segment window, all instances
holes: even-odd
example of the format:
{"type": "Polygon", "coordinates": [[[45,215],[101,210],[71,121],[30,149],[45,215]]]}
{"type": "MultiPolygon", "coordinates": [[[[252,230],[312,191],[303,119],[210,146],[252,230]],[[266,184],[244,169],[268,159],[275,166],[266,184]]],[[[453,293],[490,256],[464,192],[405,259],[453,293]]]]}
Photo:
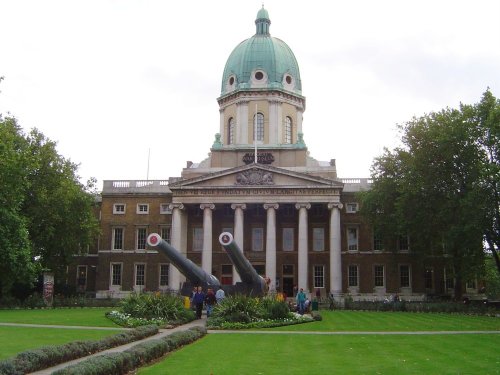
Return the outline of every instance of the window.
{"type": "Polygon", "coordinates": [[[227,143],[230,144],[234,144],[234,139],[235,123],[234,118],[231,117],[229,120],[228,126],[228,130],[227,143]]]}
{"type": "Polygon", "coordinates": [[[294,249],[294,228],[283,228],[283,237],[282,235],[283,241],[283,251],[293,251],[294,249]]]}
{"type": "Polygon", "coordinates": [[[169,283],[169,264],[160,264],[159,267],[159,286],[162,287],[167,287],[169,283]]]}
{"type": "Polygon", "coordinates": [[[264,115],[260,113],[257,113],[254,117],[253,141],[263,141],[264,139],[264,115]]]}
{"type": "Polygon", "coordinates": [[[115,203],[113,206],[113,214],[125,214],[126,205],[122,203],[115,203]]]}
{"type": "Polygon", "coordinates": [[[145,204],[141,203],[142,204],[137,204],[137,214],[148,214],[149,212],[149,204],[145,204]]]}
{"type": "Polygon", "coordinates": [[[87,266],[85,265],[79,265],[77,268],[77,284],[80,289],[85,289],[85,288],[87,281],[87,266]]]}
{"type": "Polygon", "coordinates": [[[384,247],[383,239],[381,235],[378,231],[375,231],[373,237],[373,250],[376,251],[383,251],[384,247]]]}
{"type": "Polygon", "coordinates": [[[324,266],[320,265],[322,266],[314,266],[313,269],[313,280],[314,288],[324,288],[325,284],[324,266]]]}
{"type": "Polygon", "coordinates": [[[145,271],[146,265],[144,264],[135,264],[135,285],[138,286],[145,286],[145,271]]]}
{"type": "Polygon", "coordinates": [[[137,228],[136,248],[136,249],[140,250],[144,250],[146,249],[147,229],[148,228],[137,228]]]}
{"type": "Polygon", "coordinates": [[[407,235],[405,236],[399,236],[398,243],[398,250],[402,252],[406,252],[409,251],[409,239],[407,235]]]}
{"type": "Polygon", "coordinates": [[[263,277],[266,275],[265,269],[265,265],[261,264],[255,264],[257,265],[252,265],[255,270],[257,273],[258,274],[263,277]]]}
{"type": "Polygon", "coordinates": [[[172,210],[170,208],[170,204],[168,203],[164,203],[160,204],[160,214],[172,214],[172,210]]]}
{"type": "Polygon", "coordinates": [[[356,227],[348,227],[347,230],[348,250],[355,251],[353,250],[358,250],[358,228],[356,227]]]}
{"type": "Polygon", "coordinates": [[[264,245],[264,229],[262,228],[252,228],[252,251],[263,251],[264,245]]]}
{"type": "Polygon", "coordinates": [[[434,289],[434,272],[433,268],[429,267],[426,267],[425,270],[424,280],[426,289],[434,289]]]}
{"type": "Polygon", "coordinates": [[[193,251],[202,251],[203,247],[203,228],[201,227],[196,227],[194,228],[193,229],[193,251]]]}
{"type": "Polygon", "coordinates": [[[410,266],[408,265],[400,265],[399,269],[400,271],[400,284],[401,288],[408,288],[411,286],[410,271],[410,266]]]}
{"type": "Polygon", "coordinates": [[[224,285],[232,285],[232,281],[233,267],[231,264],[227,265],[229,264],[223,265],[225,264],[221,265],[221,284],[224,285]]]}
{"type": "Polygon", "coordinates": [[[325,236],[324,232],[324,228],[313,228],[313,251],[324,251],[325,236]]]}
{"type": "Polygon", "coordinates": [[[120,227],[117,227],[112,229],[112,249],[115,250],[122,250],[123,248],[124,228],[120,227]]]}
{"type": "Polygon", "coordinates": [[[473,280],[468,280],[466,283],[466,289],[475,289],[473,290],[477,289],[477,283],[475,279],[471,279],[473,280]]]}
{"type": "Polygon", "coordinates": [[[285,126],[284,130],[285,140],[284,139],[285,144],[291,144],[292,142],[292,122],[291,118],[287,116],[285,119],[285,126]]]}
{"type": "Polygon", "coordinates": [[[111,266],[111,285],[114,286],[121,286],[122,278],[122,264],[120,263],[112,263],[111,266]]]}
{"type": "Polygon", "coordinates": [[[348,287],[358,287],[359,283],[358,272],[358,266],[356,265],[350,265],[348,268],[348,287]]]}
{"type": "Polygon", "coordinates": [[[358,210],[358,203],[353,203],[351,202],[346,204],[346,212],[349,213],[356,213],[358,210]]]}
{"type": "Polygon", "coordinates": [[[445,278],[445,285],[446,289],[453,289],[455,284],[455,281],[453,277],[453,273],[451,269],[445,268],[444,272],[445,278]]]}
{"type": "Polygon", "coordinates": [[[161,227],[161,238],[167,242],[170,243],[171,241],[171,227],[169,226],[165,226],[161,227]]]}
{"type": "Polygon", "coordinates": [[[384,287],[385,283],[384,270],[384,266],[382,265],[377,265],[375,266],[374,267],[374,283],[375,287],[384,287]]]}

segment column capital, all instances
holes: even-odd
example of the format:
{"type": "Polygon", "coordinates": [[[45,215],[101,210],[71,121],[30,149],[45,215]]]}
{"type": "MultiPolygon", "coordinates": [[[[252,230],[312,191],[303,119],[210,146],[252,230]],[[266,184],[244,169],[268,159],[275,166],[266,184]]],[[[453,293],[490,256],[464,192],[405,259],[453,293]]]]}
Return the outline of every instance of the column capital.
{"type": "Polygon", "coordinates": [[[343,204],[339,202],[332,202],[328,203],[328,209],[332,210],[333,209],[337,209],[341,210],[343,208],[343,204]]]}
{"type": "Polygon", "coordinates": [[[279,204],[277,203],[267,203],[263,204],[264,209],[266,210],[270,208],[272,208],[276,210],[279,208],[279,204]]]}
{"type": "Polygon", "coordinates": [[[301,208],[306,208],[308,211],[311,207],[311,204],[309,203],[296,203],[295,207],[298,211],[301,208]]]}
{"type": "Polygon", "coordinates": [[[234,211],[237,208],[241,208],[243,210],[247,209],[246,208],[246,204],[244,203],[234,203],[236,204],[231,204],[231,207],[234,211]]]}
{"type": "Polygon", "coordinates": [[[215,208],[215,204],[211,203],[203,203],[201,204],[200,205],[200,209],[204,210],[206,208],[211,209],[209,210],[214,210],[215,208]]]}
{"type": "Polygon", "coordinates": [[[185,209],[185,206],[181,203],[170,203],[168,208],[172,210],[176,208],[181,210],[185,209]]]}

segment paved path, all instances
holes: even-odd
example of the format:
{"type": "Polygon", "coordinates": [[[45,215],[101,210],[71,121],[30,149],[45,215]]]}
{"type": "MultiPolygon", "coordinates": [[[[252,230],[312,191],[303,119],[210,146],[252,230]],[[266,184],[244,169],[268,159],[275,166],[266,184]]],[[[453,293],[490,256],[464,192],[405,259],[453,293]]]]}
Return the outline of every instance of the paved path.
{"type": "MultiPolygon", "coordinates": [[[[136,341],[120,346],[96,353],[92,355],[73,360],[73,361],[63,363],[56,366],[35,372],[30,374],[45,375],[49,375],[53,372],[72,365],[76,364],[89,358],[105,354],[120,352],[122,352],[140,343],[161,338],[169,335],[175,332],[187,330],[187,329],[198,326],[205,327],[206,325],[206,319],[205,317],[200,320],[195,320],[187,324],[170,329],[161,329],[159,333],[155,335],[149,337],[142,340],[136,341]]],[[[83,327],[81,328],[85,329],[88,327],[83,327]]]]}

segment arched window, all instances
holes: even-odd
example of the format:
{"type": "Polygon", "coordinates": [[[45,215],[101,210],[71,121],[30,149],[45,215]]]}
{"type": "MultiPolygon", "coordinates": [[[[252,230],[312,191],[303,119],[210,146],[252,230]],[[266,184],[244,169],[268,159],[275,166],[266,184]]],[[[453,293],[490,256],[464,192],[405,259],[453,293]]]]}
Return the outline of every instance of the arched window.
{"type": "Polygon", "coordinates": [[[234,135],[235,129],[234,118],[231,117],[229,120],[228,124],[228,128],[227,143],[230,144],[234,144],[234,135]]]}
{"type": "Polygon", "coordinates": [[[287,116],[285,119],[285,127],[284,131],[285,141],[286,144],[291,144],[292,142],[292,122],[291,118],[287,116]]]}
{"type": "Polygon", "coordinates": [[[262,141],[264,140],[264,115],[261,113],[257,113],[254,117],[253,140],[262,141]]]}

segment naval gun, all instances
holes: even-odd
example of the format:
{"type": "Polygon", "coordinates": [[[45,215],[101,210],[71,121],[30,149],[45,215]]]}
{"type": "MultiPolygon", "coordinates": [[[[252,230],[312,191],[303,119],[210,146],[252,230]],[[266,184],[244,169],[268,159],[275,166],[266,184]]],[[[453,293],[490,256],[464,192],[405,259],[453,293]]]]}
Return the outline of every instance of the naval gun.
{"type": "Polygon", "coordinates": [[[236,243],[231,233],[227,232],[222,232],[219,237],[219,242],[224,248],[239,275],[240,275],[242,282],[237,283],[234,287],[234,290],[238,293],[255,296],[260,296],[265,295],[268,291],[268,282],[261,276],[257,272],[245,256],[236,243]]]}
{"type": "Polygon", "coordinates": [[[190,296],[193,286],[200,286],[205,290],[211,288],[217,290],[221,285],[218,279],[213,275],[209,274],[169,244],[169,243],[162,239],[160,235],[156,233],[153,233],[148,236],[147,241],[149,246],[160,249],[167,257],[170,261],[189,281],[189,283],[185,283],[181,289],[181,294],[183,295],[190,296]]]}

